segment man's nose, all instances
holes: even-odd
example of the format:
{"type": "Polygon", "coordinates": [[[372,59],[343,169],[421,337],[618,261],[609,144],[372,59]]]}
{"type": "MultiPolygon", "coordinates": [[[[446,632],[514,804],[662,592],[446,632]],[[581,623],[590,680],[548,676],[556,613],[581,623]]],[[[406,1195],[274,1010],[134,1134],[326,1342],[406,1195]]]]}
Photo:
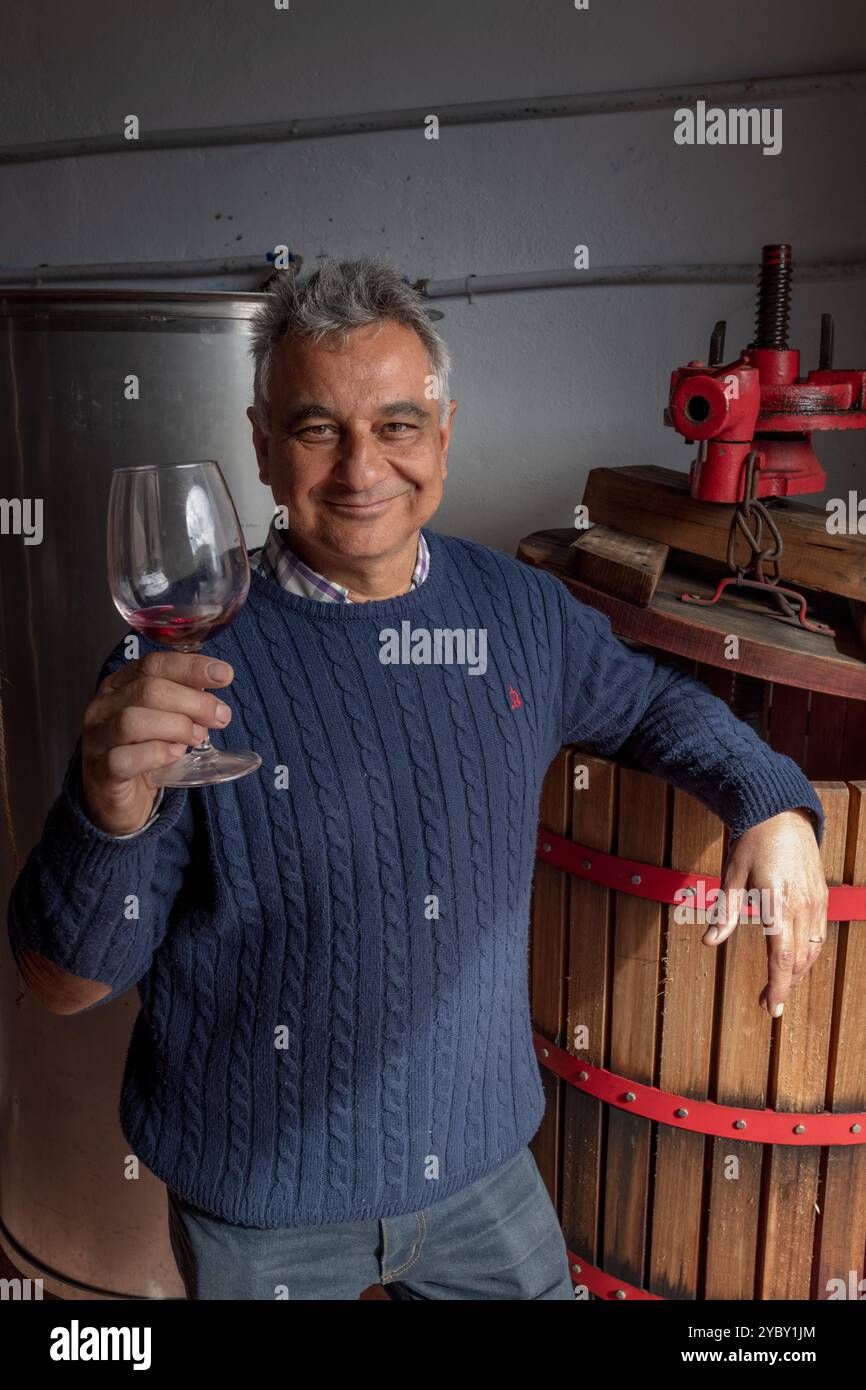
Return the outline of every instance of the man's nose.
{"type": "Polygon", "coordinates": [[[370,431],[352,430],[345,433],[334,464],[333,477],[357,491],[362,490],[385,475],[388,470],[388,464],[375,436],[370,431]]]}

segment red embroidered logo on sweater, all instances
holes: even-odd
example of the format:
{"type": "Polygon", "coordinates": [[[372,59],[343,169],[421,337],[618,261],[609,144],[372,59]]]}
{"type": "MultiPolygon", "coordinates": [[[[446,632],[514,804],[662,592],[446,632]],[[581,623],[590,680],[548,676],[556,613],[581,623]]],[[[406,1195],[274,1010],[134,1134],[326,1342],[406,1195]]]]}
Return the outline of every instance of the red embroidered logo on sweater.
{"type": "Polygon", "coordinates": [[[515,688],[510,686],[509,691],[510,706],[512,710],[516,709],[522,706],[523,703],[518,692],[515,688]]]}

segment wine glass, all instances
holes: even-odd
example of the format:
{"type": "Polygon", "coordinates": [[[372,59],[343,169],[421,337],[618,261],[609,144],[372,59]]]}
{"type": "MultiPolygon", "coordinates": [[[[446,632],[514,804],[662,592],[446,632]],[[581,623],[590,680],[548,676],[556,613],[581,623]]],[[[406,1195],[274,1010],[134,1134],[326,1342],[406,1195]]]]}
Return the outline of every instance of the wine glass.
{"type": "MultiPolygon", "coordinates": [[[[129,626],[154,641],[178,651],[193,653],[237,616],[249,592],[250,569],[241,526],[227,485],[217,462],[209,460],[122,467],[113,473],[108,510],[108,578],[113,601],[129,626]]],[[[237,779],[259,768],[262,759],[255,752],[218,750],[206,739],[166,767],[150,771],[147,776],[154,786],[197,786],[237,779]]]]}

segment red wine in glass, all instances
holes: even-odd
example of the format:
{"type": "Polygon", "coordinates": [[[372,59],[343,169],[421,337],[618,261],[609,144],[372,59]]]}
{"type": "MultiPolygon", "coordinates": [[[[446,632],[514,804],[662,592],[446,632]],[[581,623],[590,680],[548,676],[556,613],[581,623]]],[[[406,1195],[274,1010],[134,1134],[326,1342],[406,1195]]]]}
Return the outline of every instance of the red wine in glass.
{"type": "Polygon", "coordinates": [[[190,649],[190,644],[202,643],[226,625],[234,614],[228,616],[216,605],[201,604],[197,605],[157,605],[133,611],[126,617],[130,627],[148,637],[151,641],[183,651],[190,649]]]}
{"type": "MultiPolygon", "coordinates": [[[[217,463],[210,460],[135,466],[114,470],[108,509],[108,573],[113,601],[129,626],[155,643],[192,654],[236,617],[246,599],[251,578],[242,529],[227,485],[217,463]]],[[[259,768],[262,759],[255,752],[218,750],[206,739],[169,765],[147,773],[154,786],[194,786],[233,780],[259,768]]]]}

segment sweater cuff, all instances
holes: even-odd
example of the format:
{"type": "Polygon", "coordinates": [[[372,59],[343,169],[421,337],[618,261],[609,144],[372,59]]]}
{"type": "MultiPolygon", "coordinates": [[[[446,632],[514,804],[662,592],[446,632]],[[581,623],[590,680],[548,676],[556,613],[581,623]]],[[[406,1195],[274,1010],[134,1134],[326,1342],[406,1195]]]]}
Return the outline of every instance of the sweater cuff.
{"type": "Polygon", "coordinates": [[[750,777],[738,778],[736,784],[736,807],[730,818],[724,817],[730,829],[730,844],[747,830],[787,810],[802,809],[810,813],[818,847],[822,845],[825,823],[825,814],[822,804],[809,780],[795,762],[787,755],[775,753],[768,748],[766,758],[762,758],[750,777]]]}

